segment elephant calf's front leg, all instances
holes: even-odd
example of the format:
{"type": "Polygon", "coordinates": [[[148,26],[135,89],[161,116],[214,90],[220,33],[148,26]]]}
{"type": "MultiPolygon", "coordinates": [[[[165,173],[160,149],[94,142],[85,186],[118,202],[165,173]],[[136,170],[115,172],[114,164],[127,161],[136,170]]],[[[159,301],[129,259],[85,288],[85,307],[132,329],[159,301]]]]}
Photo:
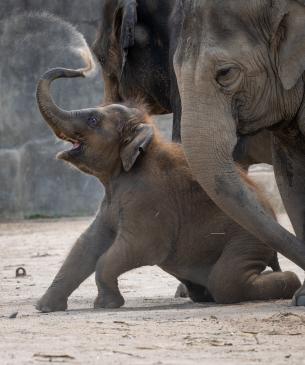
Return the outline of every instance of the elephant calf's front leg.
{"type": "Polygon", "coordinates": [[[94,272],[97,261],[101,254],[105,245],[101,241],[105,240],[105,237],[96,237],[97,235],[94,229],[94,225],[92,225],[76,242],[61,268],[48,289],[36,305],[36,309],[37,309],[43,312],[64,311],[67,307],[67,300],[70,295],[82,282],[94,272]]]}
{"type": "Polygon", "coordinates": [[[125,301],[118,288],[118,277],[122,274],[128,271],[136,268],[145,265],[141,258],[145,257],[141,245],[132,245],[127,243],[123,237],[118,237],[116,240],[106,253],[99,258],[96,268],[96,282],[98,290],[98,295],[94,303],[94,308],[118,308],[122,306],[125,301]]]}

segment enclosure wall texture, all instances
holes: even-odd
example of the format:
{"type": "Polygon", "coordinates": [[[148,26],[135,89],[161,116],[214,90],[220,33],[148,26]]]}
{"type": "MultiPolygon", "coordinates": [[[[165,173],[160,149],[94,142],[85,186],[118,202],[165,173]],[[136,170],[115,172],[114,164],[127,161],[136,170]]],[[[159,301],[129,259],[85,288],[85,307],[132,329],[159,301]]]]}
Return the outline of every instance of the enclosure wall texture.
{"type": "MultiPolygon", "coordinates": [[[[63,143],[56,140],[39,113],[36,102],[35,94],[38,78],[49,68],[58,66],[79,67],[83,65],[81,58],[68,47],[73,37],[68,27],[47,16],[38,17],[32,14],[29,18],[20,14],[25,12],[48,11],[76,25],[77,29],[84,34],[89,44],[94,40],[100,9],[101,0],[73,0],[69,1],[55,0],[1,0],[0,5],[0,204],[0,218],[17,218],[47,216],[69,216],[93,214],[99,205],[103,192],[101,186],[93,177],[87,176],[69,167],[61,161],[55,159],[56,153],[63,148],[63,143]]],[[[102,101],[103,88],[101,76],[99,73],[93,80],[67,80],[54,83],[53,96],[57,103],[64,108],[80,108],[98,105],[102,101]]]]}

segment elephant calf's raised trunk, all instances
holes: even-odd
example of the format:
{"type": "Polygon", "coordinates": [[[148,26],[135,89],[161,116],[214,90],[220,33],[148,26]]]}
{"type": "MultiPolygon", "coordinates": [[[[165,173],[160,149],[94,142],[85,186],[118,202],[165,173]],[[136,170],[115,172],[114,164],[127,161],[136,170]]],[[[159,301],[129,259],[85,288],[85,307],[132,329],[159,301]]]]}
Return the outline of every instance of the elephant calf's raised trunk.
{"type": "Polygon", "coordinates": [[[39,108],[41,113],[46,121],[49,125],[56,133],[63,129],[62,124],[72,119],[75,114],[75,111],[67,111],[62,109],[56,105],[50,93],[50,86],[53,81],[60,78],[64,78],[85,77],[85,69],[74,70],[70,69],[60,68],[56,68],[48,71],[41,77],[38,83],[36,95],[39,108]]]}

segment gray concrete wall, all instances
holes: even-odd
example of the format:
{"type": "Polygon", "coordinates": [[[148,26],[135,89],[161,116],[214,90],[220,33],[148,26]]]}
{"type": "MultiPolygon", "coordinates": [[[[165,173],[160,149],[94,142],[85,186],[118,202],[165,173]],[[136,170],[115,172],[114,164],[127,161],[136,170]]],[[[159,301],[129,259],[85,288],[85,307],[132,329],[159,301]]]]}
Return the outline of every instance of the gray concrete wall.
{"type": "MultiPolygon", "coordinates": [[[[67,46],[71,41],[71,32],[63,25],[45,17],[41,18],[33,16],[29,19],[18,14],[27,11],[47,10],[72,22],[84,33],[90,43],[94,37],[96,24],[100,11],[100,0],[1,0],[0,5],[0,218],[19,218],[39,216],[65,216],[93,214],[97,208],[103,192],[95,178],[84,175],[55,159],[56,153],[62,149],[62,144],[57,141],[42,119],[37,108],[35,96],[36,84],[39,76],[49,68],[58,66],[79,67],[84,63],[67,46]]],[[[100,74],[92,80],[72,80],[56,82],[53,91],[54,99],[65,108],[79,108],[97,105],[102,99],[103,88],[100,74]]]]}
{"type": "MultiPolygon", "coordinates": [[[[58,16],[67,21],[75,25],[80,32],[84,34],[86,38],[90,43],[94,40],[96,29],[101,12],[101,0],[0,0],[0,20],[6,19],[10,16],[27,12],[39,12],[46,11],[58,16]]],[[[17,28],[16,33],[17,35],[17,28]]]]}

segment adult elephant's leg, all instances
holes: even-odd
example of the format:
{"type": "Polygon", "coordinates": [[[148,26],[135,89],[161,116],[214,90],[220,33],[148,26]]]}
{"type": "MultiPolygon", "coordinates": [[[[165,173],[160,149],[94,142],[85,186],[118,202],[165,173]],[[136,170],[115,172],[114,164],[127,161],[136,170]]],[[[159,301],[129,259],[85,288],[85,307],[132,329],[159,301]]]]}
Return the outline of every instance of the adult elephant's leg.
{"type": "Polygon", "coordinates": [[[214,300],[207,288],[201,285],[191,282],[187,280],[177,278],[181,281],[181,282],[177,288],[175,295],[175,298],[185,298],[189,297],[192,301],[197,302],[214,302],[214,300]]]}
{"type": "MultiPolygon", "coordinates": [[[[273,160],[275,175],[279,190],[286,210],[288,214],[296,234],[301,240],[305,241],[305,155],[298,150],[296,150],[292,144],[286,144],[276,136],[273,137],[273,160]]],[[[294,298],[293,304],[305,306],[305,282],[301,289],[296,294],[294,298]]]]}
{"type": "Polygon", "coordinates": [[[238,142],[234,150],[233,155],[234,160],[244,169],[248,169],[250,165],[264,163],[272,165],[272,145],[271,141],[272,137],[271,131],[263,130],[254,135],[245,136],[241,136],[238,140],[238,142]]]}
{"type": "Polygon", "coordinates": [[[104,227],[99,227],[98,217],[96,220],[76,242],[50,286],[41,298],[36,305],[36,309],[44,312],[61,311],[67,309],[67,300],[70,295],[80,284],[94,272],[97,260],[101,255],[109,246],[111,243],[111,236],[104,227]]]}
{"type": "Polygon", "coordinates": [[[179,109],[178,111],[174,111],[173,116],[173,122],[172,137],[172,141],[176,143],[181,143],[181,125],[180,127],[181,119],[181,113],[179,109]]]}
{"type": "Polygon", "coordinates": [[[181,103],[179,91],[175,74],[173,68],[171,71],[171,103],[173,114],[173,125],[172,136],[172,140],[177,143],[181,143],[181,103]]]}
{"type": "Polygon", "coordinates": [[[203,286],[186,280],[180,279],[182,284],[179,285],[176,292],[175,297],[188,297],[194,302],[202,303],[205,302],[214,302],[214,300],[207,288],[203,286]]]}
{"type": "Polygon", "coordinates": [[[285,144],[281,142],[278,137],[274,136],[273,139],[273,161],[276,180],[283,202],[297,236],[301,240],[305,241],[305,155],[299,151],[295,150],[294,146],[285,144]]]}

